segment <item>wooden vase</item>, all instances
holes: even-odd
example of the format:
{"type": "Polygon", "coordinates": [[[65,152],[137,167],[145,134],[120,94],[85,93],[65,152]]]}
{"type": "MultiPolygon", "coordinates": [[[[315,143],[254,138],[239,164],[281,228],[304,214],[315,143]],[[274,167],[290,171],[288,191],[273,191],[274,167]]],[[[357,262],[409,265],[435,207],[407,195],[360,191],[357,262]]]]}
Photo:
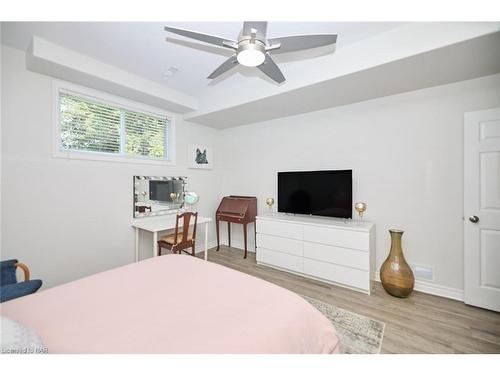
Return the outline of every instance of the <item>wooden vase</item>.
{"type": "Polygon", "coordinates": [[[401,245],[401,239],[404,232],[401,230],[390,229],[389,232],[391,236],[391,247],[389,255],[382,265],[380,271],[380,279],[385,290],[390,294],[396,297],[403,298],[407,297],[413,290],[414,286],[414,276],[410,267],[404,257],[401,245]]]}

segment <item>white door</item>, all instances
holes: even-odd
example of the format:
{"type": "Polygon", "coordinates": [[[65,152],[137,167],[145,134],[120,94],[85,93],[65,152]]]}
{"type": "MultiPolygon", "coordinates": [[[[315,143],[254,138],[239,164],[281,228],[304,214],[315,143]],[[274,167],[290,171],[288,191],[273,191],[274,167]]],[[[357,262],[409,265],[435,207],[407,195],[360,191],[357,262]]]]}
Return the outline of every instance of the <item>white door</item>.
{"type": "Polygon", "coordinates": [[[465,303],[493,310],[500,311],[500,108],[488,110],[466,113],[464,119],[464,247],[464,297],[465,303]]]}

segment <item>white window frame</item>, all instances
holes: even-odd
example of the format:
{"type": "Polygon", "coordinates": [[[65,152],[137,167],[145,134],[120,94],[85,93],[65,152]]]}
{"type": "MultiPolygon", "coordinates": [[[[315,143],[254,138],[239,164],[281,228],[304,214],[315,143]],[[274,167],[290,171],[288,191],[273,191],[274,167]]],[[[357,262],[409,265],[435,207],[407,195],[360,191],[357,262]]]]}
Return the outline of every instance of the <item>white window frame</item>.
{"type": "MultiPolygon", "coordinates": [[[[162,166],[176,166],[176,141],[175,118],[174,114],[161,109],[89,88],[58,80],[53,80],[53,157],[58,158],[103,161],[142,164],[150,164],[162,166]],[[167,157],[162,159],[144,156],[136,156],[124,154],[111,154],[103,152],[76,150],[63,150],[60,146],[60,105],[59,96],[61,92],[72,94],[87,99],[123,109],[167,118],[168,124],[166,147],[167,157]]],[[[120,140],[123,141],[123,135],[120,140]]]]}

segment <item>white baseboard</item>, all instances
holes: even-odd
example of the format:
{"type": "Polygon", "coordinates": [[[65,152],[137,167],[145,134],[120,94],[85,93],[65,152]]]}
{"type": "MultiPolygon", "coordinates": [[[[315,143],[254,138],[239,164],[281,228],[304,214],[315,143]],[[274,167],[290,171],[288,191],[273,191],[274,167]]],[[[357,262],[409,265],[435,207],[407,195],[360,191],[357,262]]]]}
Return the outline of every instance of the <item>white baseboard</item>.
{"type": "MultiPolygon", "coordinates": [[[[232,239],[231,243],[231,247],[234,248],[242,250],[244,250],[244,242],[237,239],[232,239]]],[[[247,244],[247,251],[250,252],[255,252],[255,245],[253,241],[251,243],[250,240],[247,244]]],[[[225,246],[229,246],[227,240],[221,240],[220,244],[225,246]]],[[[217,244],[213,245],[216,246],[216,245],[217,244]]]]}
{"type": "Polygon", "coordinates": [[[451,299],[460,301],[464,302],[464,291],[459,289],[452,288],[423,281],[417,280],[415,282],[415,290],[425,293],[439,296],[444,297],[451,299]]]}
{"type": "MultiPolygon", "coordinates": [[[[199,253],[204,251],[204,242],[202,241],[196,243],[195,252],[195,253],[199,253]]],[[[244,247],[242,241],[240,245],[237,240],[234,244],[232,240],[232,242],[231,247],[236,248],[244,251],[244,247]]],[[[216,240],[212,240],[214,241],[209,241],[208,246],[208,250],[217,246],[217,244],[216,240]]],[[[248,252],[255,252],[254,244],[250,245],[249,243],[248,248],[248,252]]],[[[227,241],[222,241],[221,240],[220,245],[228,246],[228,245],[227,241]]]]}
{"type": "MultiPolygon", "coordinates": [[[[420,280],[415,280],[414,290],[424,293],[434,295],[451,299],[463,302],[464,300],[464,291],[460,289],[452,288],[420,280]]],[[[232,242],[232,247],[243,249],[243,242],[237,240],[232,242]]],[[[378,272],[374,272],[373,274],[372,280],[380,282],[380,280],[378,272]]],[[[255,250],[253,244],[249,244],[248,249],[249,252],[254,252],[255,250]]],[[[216,247],[216,240],[209,243],[209,248],[216,247]]],[[[221,245],[228,245],[226,241],[221,241],[221,245]]],[[[201,250],[196,251],[203,251],[203,247],[201,250]]]]}
{"type": "MultiPolygon", "coordinates": [[[[419,280],[415,280],[414,290],[420,292],[438,296],[460,301],[464,302],[464,291],[462,290],[440,285],[419,280]]],[[[380,283],[380,278],[378,274],[376,274],[371,279],[380,283]]]]}
{"type": "MultiPolygon", "coordinates": [[[[205,252],[204,251],[204,241],[200,241],[202,242],[197,242],[195,248],[195,253],[205,252]]],[[[210,248],[216,247],[217,244],[215,240],[208,242],[208,249],[212,249],[210,248]]]]}

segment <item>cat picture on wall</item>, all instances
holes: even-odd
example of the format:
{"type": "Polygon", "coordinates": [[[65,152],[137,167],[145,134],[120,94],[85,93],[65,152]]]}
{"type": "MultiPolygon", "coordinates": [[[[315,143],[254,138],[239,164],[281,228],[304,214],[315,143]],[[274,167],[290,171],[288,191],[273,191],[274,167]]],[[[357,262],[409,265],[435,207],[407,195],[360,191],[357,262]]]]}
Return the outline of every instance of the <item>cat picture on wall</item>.
{"type": "Polygon", "coordinates": [[[213,169],[213,158],[212,149],[208,146],[196,144],[190,144],[188,147],[188,167],[196,169],[213,169]]]}

